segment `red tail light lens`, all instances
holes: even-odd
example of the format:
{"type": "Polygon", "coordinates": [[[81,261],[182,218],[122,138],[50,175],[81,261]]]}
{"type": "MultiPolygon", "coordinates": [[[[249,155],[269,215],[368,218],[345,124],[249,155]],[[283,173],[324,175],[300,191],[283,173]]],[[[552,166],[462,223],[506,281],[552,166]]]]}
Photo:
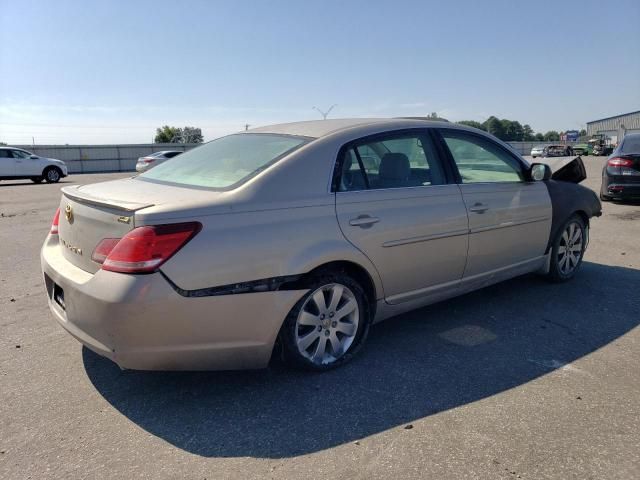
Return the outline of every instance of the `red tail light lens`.
{"type": "Polygon", "coordinates": [[[633,160],[623,158],[615,157],[616,158],[609,159],[608,162],[608,166],[615,167],[632,167],[633,165],[633,160]]]}
{"type": "Polygon", "coordinates": [[[92,254],[92,260],[102,264],[102,269],[122,273],[148,273],[156,270],[180,249],[201,230],[202,225],[196,222],[139,227],[132,230],[121,239],[105,239],[100,242],[92,254]]]}
{"type": "Polygon", "coordinates": [[[92,260],[98,263],[103,264],[109,254],[121,240],[120,238],[105,238],[97,245],[92,254],[92,260]]]}
{"type": "Polygon", "coordinates": [[[58,208],[55,213],[52,222],[50,230],[50,234],[53,235],[58,235],[59,220],[60,214],[60,209],[58,208]]]}

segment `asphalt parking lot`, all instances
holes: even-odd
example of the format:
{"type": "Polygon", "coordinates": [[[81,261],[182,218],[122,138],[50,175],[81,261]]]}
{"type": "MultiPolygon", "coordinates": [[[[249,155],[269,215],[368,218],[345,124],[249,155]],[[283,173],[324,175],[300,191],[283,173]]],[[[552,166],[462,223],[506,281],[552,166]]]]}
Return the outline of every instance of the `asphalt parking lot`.
{"type": "MultiPolygon", "coordinates": [[[[86,350],[55,323],[48,310],[39,264],[39,250],[59,200],[59,185],[35,185],[26,180],[0,183],[0,458],[0,479],[51,478],[429,478],[638,479],[640,455],[640,204],[605,203],[603,216],[592,221],[591,242],[581,271],[572,282],[552,285],[535,276],[524,277],[397,317],[373,328],[366,348],[357,360],[343,368],[324,374],[295,373],[279,365],[261,372],[157,373],[121,371],[113,364],[86,350]]],[[[603,158],[586,157],[589,179],[583,183],[597,191],[603,158]]],[[[123,174],[73,175],[62,183],[88,183],[127,176],[123,174]]]]}

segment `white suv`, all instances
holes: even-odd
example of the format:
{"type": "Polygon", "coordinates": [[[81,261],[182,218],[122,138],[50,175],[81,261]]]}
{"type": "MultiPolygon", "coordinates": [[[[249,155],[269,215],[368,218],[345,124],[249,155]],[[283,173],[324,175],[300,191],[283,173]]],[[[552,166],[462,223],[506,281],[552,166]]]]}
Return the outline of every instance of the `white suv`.
{"type": "Polygon", "coordinates": [[[63,161],[55,159],[40,157],[25,150],[9,147],[0,147],[0,180],[23,179],[30,179],[35,183],[39,183],[45,180],[49,183],[56,183],[62,178],[68,175],[67,167],[63,161]]]}

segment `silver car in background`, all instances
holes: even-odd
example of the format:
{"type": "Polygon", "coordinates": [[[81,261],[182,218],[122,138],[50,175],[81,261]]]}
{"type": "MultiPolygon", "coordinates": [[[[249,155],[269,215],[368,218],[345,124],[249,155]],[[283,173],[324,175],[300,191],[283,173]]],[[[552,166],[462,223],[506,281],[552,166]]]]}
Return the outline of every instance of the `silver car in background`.
{"type": "Polygon", "coordinates": [[[266,367],[276,347],[292,365],[317,370],[331,369],[350,360],[363,346],[372,323],[526,273],[539,272],[556,282],[571,279],[581,264],[587,244],[590,217],[600,215],[600,202],[593,192],[572,182],[574,169],[563,169],[563,181],[553,181],[549,165],[529,164],[504,143],[482,131],[450,123],[400,119],[342,119],[274,125],[216,139],[136,177],[95,184],[64,187],[60,205],[42,249],[41,260],[50,309],[58,322],[84,345],[127,369],[222,369],[266,367]]]}
{"type": "Polygon", "coordinates": [[[146,156],[138,158],[136,166],[136,171],[143,172],[166,161],[167,160],[176,156],[184,152],[182,151],[160,151],[146,156]]]}
{"type": "Polygon", "coordinates": [[[544,153],[544,151],[545,145],[537,145],[539,146],[534,146],[531,150],[530,154],[533,158],[542,157],[544,153]]]}

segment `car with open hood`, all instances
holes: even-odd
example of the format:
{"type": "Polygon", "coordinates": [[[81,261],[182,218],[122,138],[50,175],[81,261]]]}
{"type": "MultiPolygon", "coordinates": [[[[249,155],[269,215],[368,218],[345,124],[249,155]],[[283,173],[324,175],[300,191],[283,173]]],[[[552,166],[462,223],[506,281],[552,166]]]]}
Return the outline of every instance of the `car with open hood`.
{"type": "Polygon", "coordinates": [[[554,281],[568,281],[578,272],[587,245],[590,220],[602,210],[596,194],[576,183],[585,177],[581,159],[562,159],[555,173],[549,164],[529,164],[515,150],[486,132],[451,123],[408,119],[336,119],[267,126],[213,140],[135,177],[89,185],[65,187],[49,233],[42,248],[41,261],[49,306],[58,323],[87,347],[117,363],[121,368],[169,370],[260,368],[267,366],[276,348],[293,365],[322,371],[347,363],[364,346],[370,325],[407,311],[535,271],[554,281]]]}

